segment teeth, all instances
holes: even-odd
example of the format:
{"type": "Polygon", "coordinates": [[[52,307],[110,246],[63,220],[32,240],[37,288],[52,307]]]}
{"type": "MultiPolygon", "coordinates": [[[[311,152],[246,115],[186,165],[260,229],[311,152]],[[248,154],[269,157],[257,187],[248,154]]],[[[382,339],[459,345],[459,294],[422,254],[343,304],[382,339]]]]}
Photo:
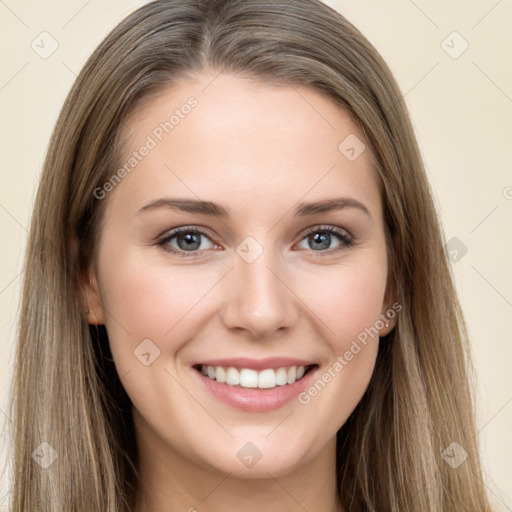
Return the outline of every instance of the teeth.
{"type": "Polygon", "coordinates": [[[295,366],[291,366],[293,367],[288,368],[287,375],[287,382],[288,384],[292,384],[296,379],[297,368],[295,366]]]}
{"type": "Polygon", "coordinates": [[[286,368],[279,368],[276,373],[276,384],[279,385],[283,385],[287,384],[287,373],[286,368]]]}
{"type": "Polygon", "coordinates": [[[221,383],[227,382],[226,381],[226,373],[223,367],[217,367],[215,370],[215,374],[214,376],[217,381],[221,383]]]}
{"type": "Polygon", "coordinates": [[[262,371],[257,374],[258,380],[258,388],[272,388],[276,387],[276,372],[272,369],[267,369],[262,371]]]}
{"type": "Polygon", "coordinates": [[[225,383],[228,385],[235,386],[239,385],[245,388],[253,388],[268,389],[288,384],[292,384],[303,377],[305,373],[305,366],[299,366],[283,367],[276,369],[265,369],[260,371],[244,368],[239,370],[233,367],[224,368],[219,366],[217,367],[201,365],[200,371],[204,375],[220,383],[225,383]]]}
{"type": "Polygon", "coordinates": [[[226,384],[231,385],[239,385],[240,383],[240,375],[238,371],[234,368],[230,367],[226,369],[226,384]]]}
{"type": "Polygon", "coordinates": [[[240,372],[240,386],[250,388],[254,388],[258,387],[258,372],[254,370],[250,369],[242,369],[240,372]]]}

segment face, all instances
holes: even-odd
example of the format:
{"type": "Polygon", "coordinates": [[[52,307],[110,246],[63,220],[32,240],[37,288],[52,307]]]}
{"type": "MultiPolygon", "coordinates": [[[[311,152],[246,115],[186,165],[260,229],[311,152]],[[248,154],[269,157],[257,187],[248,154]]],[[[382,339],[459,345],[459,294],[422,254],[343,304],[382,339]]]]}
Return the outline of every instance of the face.
{"type": "Polygon", "coordinates": [[[106,202],[88,296],[91,311],[90,322],[105,324],[117,371],[134,407],[134,418],[140,446],[161,454],[164,460],[183,460],[201,467],[250,478],[283,475],[334,450],[335,435],[361,399],[371,378],[381,337],[394,327],[392,319],[387,328],[382,318],[392,305],[385,300],[388,270],[381,199],[376,173],[371,167],[369,149],[363,147],[364,136],[344,110],[323,95],[309,88],[276,87],[248,81],[235,76],[203,74],[174,86],[145,104],[127,120],[125,153],[115,181],[95,193],[106,202]]]}

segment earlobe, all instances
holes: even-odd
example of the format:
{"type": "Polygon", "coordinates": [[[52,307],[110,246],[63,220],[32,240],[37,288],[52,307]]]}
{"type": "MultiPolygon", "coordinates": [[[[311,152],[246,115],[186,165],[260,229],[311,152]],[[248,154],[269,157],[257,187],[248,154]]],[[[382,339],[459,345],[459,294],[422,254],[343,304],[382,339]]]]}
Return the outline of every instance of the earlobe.
{"type": "Polygon", "coordinates": [[[95,271],[93,269],[89,269],[84,276],[84,282],[82,287],[86,308],[85,315],[86,313],[88,323],[92,325],[101,325],[105,323],[104,312],[101,294],[100,293],[95,271]]]}
{"type": "Polygon", "coordinates": [[[397,320],[398,310],[394,308],[397,303],[396,301],[390,302],[386,301],[378,321],[379,332],[379,336],[383,337],[389,334],[395,327],[397,320]],[[394,306],[390,306],[391,303],[394,306]]]}
{"type": "Polygon", "coordinates": [[[386,290],[380,317],[384,325],[379,330],[379,335],[382,337],[390,333],[394,328],[397,322],[397,317],[401,307],[398,301],[398,296],[396,283],[396,279],[392,268],[388,274],[386,290]]]}
{"type": "Polygon", "coordinates": [[[390,333],[394,328],[397,322],[399,312],[401,308],[399,304],[394,280],[392,280],[386,293],[380,317],[382,320],[382,328],[379,329],[379,335],[382,337],[390,333]]]}
{"type": "Polygon", "coordinates": [[[88,323],[91,325],[99,325],[103,324],[103,322],[99,320],[92,306],[90,304],[89,307],[86,311],[88,323]]]}
{"type": "Polygon", "coordinates": [[[383,337],[387,335],[394,329],[396,322],[396,312],[392,308],[388,308],[380,315],[381,321],[381,326],[383,323],[383,327],[379,331],[379,337],[383,337]],[[391,314],[389,313],[391,309],[391,314]],[[393,315],[395,316],[390,316],[393,315]]]}

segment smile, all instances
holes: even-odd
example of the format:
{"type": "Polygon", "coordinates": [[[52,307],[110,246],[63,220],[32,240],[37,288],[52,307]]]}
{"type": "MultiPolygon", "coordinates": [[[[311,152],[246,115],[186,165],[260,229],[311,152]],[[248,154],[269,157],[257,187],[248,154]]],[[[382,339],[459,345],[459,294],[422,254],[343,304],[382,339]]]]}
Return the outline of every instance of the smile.
{"type": "Polygon", "coordinates": [[[217,366],[211,366],[202,364],[196,367],[202,374],[219,383],[244,388],[251,388],[270,389],[279,386],[291,385],[302,378],[314,365],[302,366],[294,366],[275,368],[266,368],[259,371],[249,368],[241,368],[217,366]]]}
{"type": "Polygon", "coordinates": [[[193,362],[191,366],[200,386],[211,396],[229,406],[233,408],[248,412],[265,412],[280,408],[294,402],[297,396],[309,385],[319,371],[319,364],[310,359],[301,359],[284,356],[257,359],[250,357],[221,358],[198,361],[193,362]]]}

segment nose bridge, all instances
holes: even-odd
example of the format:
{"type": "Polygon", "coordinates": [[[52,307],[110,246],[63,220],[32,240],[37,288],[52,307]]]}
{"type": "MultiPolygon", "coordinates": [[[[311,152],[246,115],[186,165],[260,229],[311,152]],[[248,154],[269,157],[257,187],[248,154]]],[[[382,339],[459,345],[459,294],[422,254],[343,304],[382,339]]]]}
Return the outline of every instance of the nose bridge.
{"type": "Polygon", "coordinates": [[[229,283],[232,293],[228,293],[229,299],[224,311],[223,320],[227,327],[245,329],[252,332],[254,337],[262,337],[271,335],[275,330],[292,325],[296,321],[297,312],[294,306],[293,294],[286,285],[286,280],[284,275],[282,261],[272,247],[265,247],[254,238],[249,236],[237,246],[229,283]]]}

